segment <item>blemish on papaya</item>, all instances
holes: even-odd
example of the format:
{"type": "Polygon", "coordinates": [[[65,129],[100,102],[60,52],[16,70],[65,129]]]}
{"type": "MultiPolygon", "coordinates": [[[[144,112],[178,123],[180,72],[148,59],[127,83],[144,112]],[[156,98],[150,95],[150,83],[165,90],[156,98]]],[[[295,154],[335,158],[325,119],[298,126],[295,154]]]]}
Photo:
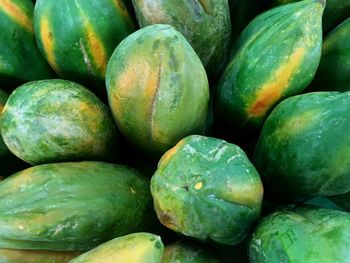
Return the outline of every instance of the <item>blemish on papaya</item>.
{"type": "Polygon", "coordinates": [[[293,77],[294,73],[298,70],[303,60],[305,53],[305,49],[301,48],[297,48],[294,52],[275,72],[271,78],[267,83],[262,85],[258,90],[255,95],[256,99],[249,107],[247,111],[249,118],[254,117],[260,117],[265,115],[269,110],[282,96],[285,90],[289,88],[290,81],[293,77]]]}
{"type": "Polygon", "coordinates": [[[195,184],[194,188],[197,190],[201,190],[203,187],[203,183],[201,182],[199,182],[195,184]]]}
{"type": "Polygon", "coordinates": [[[32,33],[34,32],[33,28],[33,24],[31,20],[23,10],[12,1],[10,0],[1,0],[0,3],[0,9],[9,15],[12,19],[25,28],[28,32],[32,33]]]}
{"type": "Polygon", "coordinates": [[[54,42],[48,19],[45,17],[43,17],[40,23],[40,38],[41,38],[44,50],[47,60],[56,73],[59,73],[58,67],[56,61],[54,53],[54,42]]]}
{"type": "MultiPolygon", "coordinates": [[[[319,115],[318,111],[312,110],[314,111],[310,111],[304,112],[304,113],[289,119],[280,125],[279,126],[276,130],[276,134],[294,134],[298,132],[303,132],[306,128],[311,127],[312,122],[316,120],[319,115]]],[[[279,138],[279,136],[276,137],[279,138]]]]}

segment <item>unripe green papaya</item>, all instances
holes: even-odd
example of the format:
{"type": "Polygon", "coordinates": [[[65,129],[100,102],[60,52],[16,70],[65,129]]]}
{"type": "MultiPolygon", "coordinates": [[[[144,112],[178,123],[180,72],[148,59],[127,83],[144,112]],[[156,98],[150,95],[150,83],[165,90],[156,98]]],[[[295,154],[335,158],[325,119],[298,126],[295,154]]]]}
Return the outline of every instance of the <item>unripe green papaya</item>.
{"type": "Polygon", "coordinates": [[[69,262],[70,263],[116,263],[160,263],[161,258],[163,251],[163,244],[160,237],[153,234],[147,233],[134,233],[125,236],[114,239],[103,244],[69,262]]]}
{"type": "Polygon", "coordinates": [[[324,263],[343,262],[349,262],[350,256],[349,248],[350,244],[349,234],[350,228],[350,213],[328,209],[305,207],[298,207],[290,210],[280,210],[262,219],[254,233],[251,239],[249,247],[249,255],[251,263],[289,262],[298,263],[313,263],[320,262],[324,263]]]}
{"type": "Polygon", "coordinates": [[[262,177],[265,187],[269,193],[281,200],[301,200],[308,197],[318,195],[332,196],[350,191],[350,132],[350,92],[343,93],[333,92],[317,92],[291,97],[278,105],[268,117],[264,125],[256,148],[254,157],[256,166],[262,177]]]}
{"type": "Polygon", "coordinates": [[[98,162],[91,162],[87,162],[47,164],[32,167],[11,176],[0,182],[0,248],[19,249],[69,251],[85,251],[111,239],[136,231],[150,224],[149,216],[153,215],[152,206],[152,199],[150,194],[148,181],[136,171],[124,166],[98,162]]]}
{"type": "Polygon", "coordinates": [[[229,7],[227,0],[214,0],[186,1],[170,0],[166,1],[160,0],[132,0],[135,9],[137,18],[140,26],[143,27],[154,24],[168,24],[173,26],[184,35],[198,55],[210,76],[215,76],[224,66],[229,52],[231,37],[231,28],[229,7]]]}
{"type": "Polygon", "coordinates": [[[55,251],[33,250],[23,250],[1,249],[0,247],[0,262],[3,263],[67,263],[72,259],[82,254],[78,252],[63,252],[55,251]]]}
{"type": "Polygon", "coordinates": [[[12,153],[28,163],[35,164],[54,162],[84,160],[109,160],[113,158],[118,132],[108,108],[91,92],[79,84],[64,80],[44,80],[30,82],[19,87],[10,96],[3,110],[2,117],[1,133],[5,143],[12,153]]]}
{"type": "Polygon", "coordinates": [[[120,130],[133,144],[146,151],[161,154],[174,145],[181,139],[190,134],[201,133],[205,125],[209,96],[208,82],[205,70],[200,60],[186,39],[170,25],[151,25],[135,32],[122,41],[113,54],[108,64],[106,79],[109,103],[115,120],[120,130]]]}
{"type": "Polygon", "coordinates": [[[244,29],[237,42],[235,50],[219,82],[216,97],[216,116],[224,123],[235,129],[252,130],[259,129],[265,118],[272,108],[280,101],[291,96],[302,92],[312,80],[319,64],[321,53],[322,35],[321,20],[325,2],[318,0],[305,0],[300,2],[281,6],[270,10],[258,16],[244,29]]]}
{"type": "Polygon", "coordinates": [[[232,245],[239,243],[246,237],[251,226],[258,219],[260,214],[263,192],[263,187],[259,175],[242,150],[237,146],[222,140],[208,137],[192,135],[183,139],[174,147],[164,154],[159,163],[158,168],[151,180],[151,190],[157,215],[162,224],[175,231],[202,240],[212,240],[220,243],[232,245]]]}
{"type": "Polygon", "coordinates": [[[33,24],[33,20],[34,4],[29,0],[0,0],[0,48],[1,52],[0,59],[0,81],[2,85],[6,84],[10,86],[21,84],[28,81],[49,78],[53,76],[53,73],[36,45],[33,24]]]}
{"type": "Polygon", "coordinates": [[[2,157],[9,154],[9,150],[8,149],[4,143],[4,142],[1,135],[1,131],[2,115],[2,111],[6,103],[8,96],[9,95],[5,92],[1,90],[0,91],[0,159],[2,159],[2,157]]]}

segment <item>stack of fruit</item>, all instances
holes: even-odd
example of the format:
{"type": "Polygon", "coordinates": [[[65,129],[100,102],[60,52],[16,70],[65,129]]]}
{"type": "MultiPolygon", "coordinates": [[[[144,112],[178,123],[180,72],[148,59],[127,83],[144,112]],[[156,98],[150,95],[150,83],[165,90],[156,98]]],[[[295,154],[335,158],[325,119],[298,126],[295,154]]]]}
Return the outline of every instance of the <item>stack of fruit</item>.
{"type": "Polygon", "coordinates": [[[350,0],[268,0],[180,0],[0,0],[0,228],[0,263],[57,263],[102,262],[134,263],[305,262],[350,262],[350,253],[350,157],[350,80],[350,0]]]}

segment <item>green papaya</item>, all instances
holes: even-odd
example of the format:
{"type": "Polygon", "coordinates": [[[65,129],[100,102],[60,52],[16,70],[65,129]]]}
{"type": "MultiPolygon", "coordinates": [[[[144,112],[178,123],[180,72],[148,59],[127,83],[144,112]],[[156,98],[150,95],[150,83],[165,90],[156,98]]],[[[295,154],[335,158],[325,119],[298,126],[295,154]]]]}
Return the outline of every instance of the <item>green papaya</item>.
{"type": "Polygon", "coordinates": [[[209,97],[208,81],[204,67],[195,52],[182,34],[169,25],[152,25],[141,29],[132,34],[122,41],[113,54],[108,64],[106,80],[109,103],[115,120],[120,130],[130,142],[147,152],[157,154],[162,154],[184,137],[190,134],[200,133],[204,130],[207,112],[209,97]]]}
{"type": "Polygon", "coordinates": [[[160,263],[161,258],[163,251],[163,244],[160,237],[153,234],[147,233],[135,233],[120,237],[107,242],[80,256],[72,260],[68,263],[116,263],[114,262],[123,263],[160,263]]]}
{"type": "Polygon", "coordinates": [[[21,250],[1,249],[0,247],[0,262],[3,263],[66,263],[82,253],[76,252],[67,252],[47,251],[41,250],[43,251],[33,250],[21,250]]]}
{"type": "Polygon", "coordinates": [[[350,32],[350,18],[348,18],[335,29],[325,38],[322,49],[322,55],[320,65],[315,76],[315,78],[309,90],[320,91],[318,90],[331,91],[346,91],[350,90],[350,38],[349,40],[350,32]]]}
{"type": "Polygon", "coordinates": [[[99,162],[86,162],[47,164],[32,167],[11,176],[0,182],[0,248],[19,249],[69,251],[85,251],[111,239],[133,232],[150,224],[149,217],[152,212],[152,200],[147,179],[134,170],[125,166],[99,162]]]}
{"type": "Polygon", "coordinates": [[[136,13],[137,18],[140,26],[143,27],[154,24],[168,24],[173,26],[184,35],[198,55],[210,76],[215,76],[224,66],[229,52],[231,37],[231,28],[229,7],[227,0],[213,0],[191,1],[187,1],[167,0],[169,1],[155,0],[151,1],[145,0],[132,0],[136,13]]]}
{"type": "Polygon", "coordinates": [[[165,246],[164,251],[162,258],[161,263],[220,263],[220,261],[215,254],[206,247],[202,245],[202,246],[193,242],[188,241],[184,240],[183,241],[179,241],[169,245],[165,246]]]}
{"type": "Polygon", "coordinates": [[[51,78],[53,73],[36,45],[33,24],[33,20],[34,4],[29,0],[0,0],[0,48],[1,52],[0,59],[0,81],[2,85],[15,86],[28,81],[42,79],[51,78]]]}
{"type": "Polygon", "coordinates": [[[279,200],[302,200],[308,197],[319,195],[328,196],[346,193],[350,190],[350,154],[349,150],[350,144],[350,135],[347,131],[350,127],[350,92],[343,93],[333,92],[317,92],[292,97],[279,104],[268,117],[264,125],[255,150],[254,158],[256,166],[261,175],[267,191],[279,200]]]}
{"type": "Polygon", "coordinates": [[[30,82],[19,87],[11,94],[3,110],[1,132],[5,143],[12,152],[21,159],[31,164],[37,164],[53,162],[83,160],[111,160],[114,155],[118,132],[108,108],[91,92],[79,84],[64,80],[43,80],[30,82]]]}
{"type": "Polygon", "coordinates": [[[107,64],[109,58],[120,41],[135,30],[134,24],[122,0],[78,0],[74,1],[68,0],[38,0],[35,6],[34,21],[35,31],[39,48],[46,58],[54,70],[60,77],[100,88],[100,92],[105,91],[104,82],[107,64]]]}
{"type": "Polygon", "coordinates": [[[244,30],[238,40],[231,59],[220,79],[216,94],[215,112],[219,121],[234,129],[241,130],[255,130],[260,128],[265,118],[272,108],[280,101],[291,96],[302,92],[312,80],[319,64],[321,53],[322,35],[321,20],[325,2],[318,0],[305,0],[300,2],[281,6],[266,12],[256,17],[244,30]]]}
{"type": "Polygon", "coordinates": [[[195,135],[191,135],[183,139],[174,147],[165,153],[158,164],[158,168],[151,180],[151,192],[153,197],[155,210],[161,223],[176,232],[202,240],[212,240],[219,243],[233,245],[238,243],[246,237],[251,226],[258,219],[260,214],[263,192],[263,188],[259,175],[242,150],[237,146],[219,139],[195,135]]]}
{"type": "Polygon", "coordinates": [[[305,207],[298,207],[293,209],[278,211],[262,219],[259,223],[250,241],[249,248],[250,263],[290,262],[297,263],[313,263],[320,262],[324,263],[343,262],[349,262],[350,256],[349,248],[350,246],[350,241],[348,237],[350,229],[350,213],[328,209],[305,207]]]}
{"type": "Polygon", "coordinates": [[[4,143],[4,142],[1,135],[1,127],[2,119],[1,121],[2,111],[6,103],[8,96],[9,95],[5,92],[1,90],[0,91],[0,159],[4,158],[2,157],[9,154],[9,150],[8,149],[4,143]]]}

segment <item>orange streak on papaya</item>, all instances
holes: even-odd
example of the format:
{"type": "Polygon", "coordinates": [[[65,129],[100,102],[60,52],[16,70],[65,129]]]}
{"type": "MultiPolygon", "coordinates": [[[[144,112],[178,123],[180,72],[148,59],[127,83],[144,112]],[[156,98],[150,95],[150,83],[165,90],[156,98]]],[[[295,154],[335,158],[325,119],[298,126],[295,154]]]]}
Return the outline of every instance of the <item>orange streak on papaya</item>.
{"type": "Polygon", "coordinates": [[[123,2],[120,0],[112,0],[112,2],[116,9],[118,13],[122,15],[130,24],[133,24],[128,12],[128,11],[125,6],[123,2]]]}
{"type": "Polygon", "coordinates": [[[49,23],[48,19],[45,17],[41,19],[40,26],[40,36],[46,57],[47,60],[50,65],[54,70],[55,72],[59,74],[58,68],[55,57],[54,52],[54,44],[52,32],[51,32],[49,23]]]}
{"type": "Polygon", "coordinates": [[[160,165],[164,166],[168,164],[170,160],[173,156],[173,155],[177,153],[180,148],[182,148],[185,143],[185,141],[183,140],[181,140],[172,148],[167,151],[162,157],[160,161],[160,165]]]}
{"type": "Polygon", "coordinates": [[[33,28],[33,24],[30,17],[18,6],[10,0],[1,0],[0,3],[0,9],[4,11],[6,13],[14,20],[28,31],[32,33],[34,32],[33,28]]]}
{"type": "Polygon", "coordinates": [[[301,48],[297,48],[294,52],[284,64],[277,69],[271,80],[258,89],[255,100],[247,110],[249,117],[260,117],[266,114],[269,109],[282,97],[283,93],[289,86],[290,81],[294,74],[298,69],[302,62],[305,53],[305,49],[301,48]]]}

